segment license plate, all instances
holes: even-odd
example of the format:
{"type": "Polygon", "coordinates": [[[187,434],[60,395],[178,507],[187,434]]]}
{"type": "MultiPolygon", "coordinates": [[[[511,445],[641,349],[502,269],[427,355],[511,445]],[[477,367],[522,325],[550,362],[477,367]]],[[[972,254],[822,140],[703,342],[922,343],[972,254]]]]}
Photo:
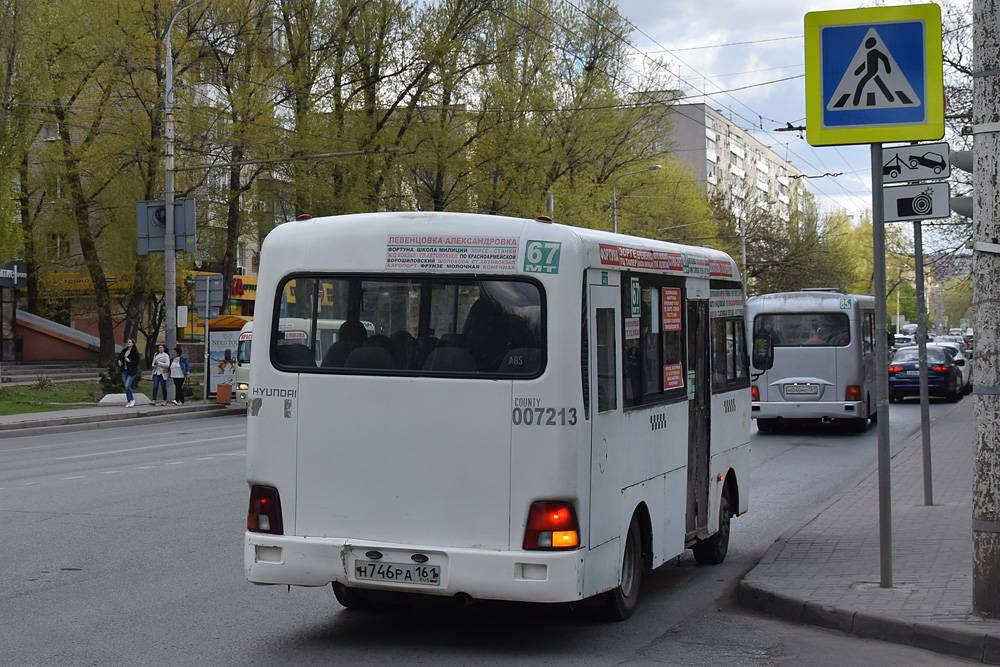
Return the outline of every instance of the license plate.
{"type": "Polygon", "coordinates": [[[785,394],[818,394],[818,387],[811,385],[787,385],[785,388],[785,394]]]}
{"type": "Polygon", "coordinates": [[[395,582],[436,586],[440,585],[440,566],[435,565],[394,563],[369,561],[355,561],[355,578],[361,580],[395,582]]]}
{"type": "Polygon", "coordinates": [[[909,370],[905,372],[906,377],[907,376],[915,377],[919,377],[921,371],[917,370],[909,370]]]}

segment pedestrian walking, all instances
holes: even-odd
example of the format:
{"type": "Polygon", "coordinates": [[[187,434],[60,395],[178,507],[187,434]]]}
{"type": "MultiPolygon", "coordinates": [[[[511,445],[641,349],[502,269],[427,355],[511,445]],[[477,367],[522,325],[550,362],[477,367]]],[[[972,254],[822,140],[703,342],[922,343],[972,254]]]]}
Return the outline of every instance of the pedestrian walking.
{"type": "Polygon", "coordinates": [[[131,387],[138,372],[138,368],[140,359],[139,351],[135,348],[133,339],[128,339],[118,357],[118,364],[120,368],[121,376],[125,390],[127,402],[126,407],[133,407],[135,402],[131,387]]]}
{"type": "Polygon", "coordinates": [[[170,358],[167,353],[165,344],[157,344],[157,351],[153,358],[152,367],[152,378],[153,384],[152,401],[155,406],[158,393],[158,388],[162,386],[163,398],[163,404],[165,405],[169,399],[167,378],[169,377],[170,369],[170,358]]]}
{"type": "Polygon", "coordinates": [[[184,395],[183,386],[190,373],[190,367],[187,358],[182,354],[182,350],[180,346],[174,347],[174,355],[170,362],[169,371],[169,376],[173,380],[175,388],[175,397],[172,402],[176,405],[184,404],[184,395]]]}

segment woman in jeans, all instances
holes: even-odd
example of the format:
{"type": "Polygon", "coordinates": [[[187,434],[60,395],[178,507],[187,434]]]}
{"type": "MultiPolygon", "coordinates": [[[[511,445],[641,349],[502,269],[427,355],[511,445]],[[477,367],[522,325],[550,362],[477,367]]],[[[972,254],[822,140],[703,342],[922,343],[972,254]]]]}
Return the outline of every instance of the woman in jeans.
{"type": "Polygon", "coordinates": [[[170,362],[169,371],[170,376],[173,380],[175,388],[175,396],[173,403],[177,405],[184,403],[184,398],[183,385],[190,372],[190,368],[187,358],[183,356],[181,347],[177,345],[174,349],[174,355],[170,362]]]}
{"type": "Polygon", "coordinates": [[[121,377],[125,390],[127,401],[126,407],[133,407],[135,402],[131,387],[137,374],[140,357],[139,351],[135,348],[133,339],[129,339],[120,353],[118,357],[118,363],[121,373],[121,377]]]}
{"type": "Polygon", "coordinates": [[[157,345],[157,351],[153,358],[152,378],[153,382],[152,403],[156,404],[158,389],[162,387],[164,406],[168,399],[167,378],[169,375],[170,358],[166,351],[166,346],[162,343],[157,345]]]}

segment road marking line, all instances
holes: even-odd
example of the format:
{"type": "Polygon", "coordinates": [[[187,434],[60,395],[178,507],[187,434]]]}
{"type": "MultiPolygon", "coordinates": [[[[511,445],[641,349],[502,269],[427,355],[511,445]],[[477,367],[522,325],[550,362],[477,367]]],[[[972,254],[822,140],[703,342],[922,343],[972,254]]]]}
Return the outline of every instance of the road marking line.
{"type": "Polygon", "coordinates": [[[61,478],[64,480],[72,480],[84,478],[87,477],[84,475],[80,475],[76,476],[73,476],[61,478]]]}
{"type": "Polygon", "coordinates": [[[169,447],[174,447],[179,445],[208,443],[214,441],[235,439],[246,436],[226,436],[224,437],[184,441],[160,445],[156,445],[117,450],[76,455],[70,456],[58,457],[54,460],[67,460],[123,453],[127,453],[169,447]]]}
{"type": "Polygon", "coordinates": [[[105,475],[118,474],[122,472],[123,471],[117,470],[114,470],[110,471],[101,471],[99,474],[105,475]]]}
{"type": "Polygon", "coordinates": [[[179,465],[185,463],[184,461],[173,461],[175,462],[169,462],[165,464],[167,465],[179,465]]]}

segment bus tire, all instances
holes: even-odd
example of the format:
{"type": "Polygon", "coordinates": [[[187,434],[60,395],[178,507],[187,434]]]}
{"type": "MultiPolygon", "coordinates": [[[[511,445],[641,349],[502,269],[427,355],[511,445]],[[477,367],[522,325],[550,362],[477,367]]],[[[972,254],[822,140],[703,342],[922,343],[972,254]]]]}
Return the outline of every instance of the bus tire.
{"type": "Polygon", "coordinates": [[[868,430],[870,423],[867,417],[848,420],[845,420],[845,424],[849,430],[855,433],[864,433],[868,430]]]}
{"type": "Polygon", "coordinates": [[[339,582],[334,582],[332,586],[335,597],[340,604],[347,609],[354,610],[365,610],[371,608],[371,604],[357,589],[348,587],[339,582]]]}
{"type": "Polygon", "coordinates": [[[728,485],[723,491],[720,502],[719,515],[719,529],[714,535],[695,544],[692,549],[696,561],[700,564],[719,564],[723,562],[728,552],[732,512],[730,504],[728,485]]]}
{"type": "Polygon", "coordinates": [[[774,419],[756,419],[756,423],[758,431],[763,432],[771,432],[774,428],[774,419]]]}
{"type": "Polygon", "coordinates": [[[626,538],[619,585],[605,594],[603,613],[604,618],[611,621],[623,621],[629,618],[637,605],[643,569],[643,561],[642,538],[638,517],[633,514],[626,538]]]}

